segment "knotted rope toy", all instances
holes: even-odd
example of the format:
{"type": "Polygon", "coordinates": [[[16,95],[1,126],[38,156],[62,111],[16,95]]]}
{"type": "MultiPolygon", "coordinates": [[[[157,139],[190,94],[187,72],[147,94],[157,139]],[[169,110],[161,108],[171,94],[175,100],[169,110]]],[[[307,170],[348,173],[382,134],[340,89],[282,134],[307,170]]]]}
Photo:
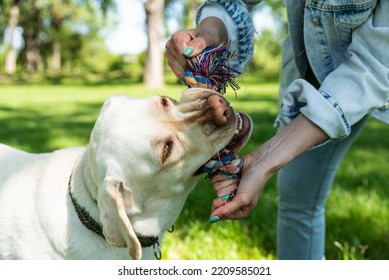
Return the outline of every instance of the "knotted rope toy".
{"type": "MultiPolygon", "coordinates": [[[[237,154],[225,148],[224,148],[210,159],[207,163],[202,166],[201,170],[208,174],[208,178],[212,179],[216,174],[220,174],[224,175],[225,180],[230,180],[241,177],[241,173],[243,165],[243,160],[239,158],[237,154]]],[[[237,189],[235,189],[230,193],[226,202],[230,202],[234,197],[236,193],[237,189]]]]}
{"type": "MultiPolygon", "coordinates": [[[[212,89],[222,94],[226,93],[226,88],[229,84],[235,92],[240,88],[233,79],[241,73],[229,67],[228,62],[235,54],[230,52],[227,44],[222,44],[215,47],[209,47],[203,50],[198,56],[192,58],[186,57],[187,68],[181,81],[189,87],[196,87],[212,89]]],[[[206,164],[202,166],[201,170],[208,174],[207,177],[211,179],[217,174],[221,174],[225,176],[225,180],[230,180],[240,178],[243,165],[243,160],[235,153],[225,148],[224,148],[209,160],[206,164]]],[[[235,196],[237,189],[234,189],[229,195],[227,202],[231,201],[235,196]]]]}
{"type": "Polygon", "coordinates": [[[227,44],[221,44],[216,47],[208,47],[201,52],[198,56],[191,58],[187,57],[186,60],[188,67],[184,73],[184,77],[180,80],[190,87],[198,87],[212,89],[222,94],[226,93],[226,88],[229,84],[235,92],[239,89],[239,86],[235,83],[234,78],[241,73],[229,67],[228,62],[235,54],[230,52],[227,44]]]}

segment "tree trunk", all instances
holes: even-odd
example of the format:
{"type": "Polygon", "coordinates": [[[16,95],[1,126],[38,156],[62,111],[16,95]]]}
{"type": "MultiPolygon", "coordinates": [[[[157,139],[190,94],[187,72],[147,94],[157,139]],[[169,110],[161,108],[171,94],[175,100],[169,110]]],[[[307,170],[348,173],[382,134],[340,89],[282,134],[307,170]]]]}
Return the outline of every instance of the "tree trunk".
{"type": "Polygon", "coordinates": [[[26,66],[26,70],[29,72],[35,72],[38,70],[38,66],[40,57],[39,48],[39,44],[37,38],[31,36],[27,36],[26,38],[25,36],[25,44],[26,66]]]}
{"type": "Polygon", "coordinates": [[[14,74],[16,70],[17,53],[15,49],[14,48],[14,37],[16,29],[18,24],[20,11],[19,7],[16,4],[12,6],[10,13],[10,17],[8,25],[9,38],[7,43],[6,44],[5,72],[8,74],[14,74]]]}
{"type": "Polygon", "coordinates": [[[37,4],[37,0],[28,0],[28,10],[24,11],[25,13],[22,17],[30,17],[23,27],[24,31],[23,33],[25,44],[24,53],[26,61],[26,70],[29,72],[35,72],[39,69],[40,55],[40,51],[39,47],[40,43],[38,35],[42,27],[42,23],[41,12],[37,4]]]}
{"type": "Polygon", "coordinates": [[[163,54],[161,46],[161,41],[163,37],[163,22],[164,0],[148,0],[145,4],[146,18],[148,38],[148,46],[147,50],[146,61],[143,78],[143,81],[146,86],[152,88],[160,88],[164,86],[163,71],[163,54]]]}
{"type": "Polygon", "coordinates": [[[52,70],[57,73],[61,71],[61,65],[62,67],[61,60],[61,44],[59,41],[55,41],[54,44],[52,66],[52,70]]]}

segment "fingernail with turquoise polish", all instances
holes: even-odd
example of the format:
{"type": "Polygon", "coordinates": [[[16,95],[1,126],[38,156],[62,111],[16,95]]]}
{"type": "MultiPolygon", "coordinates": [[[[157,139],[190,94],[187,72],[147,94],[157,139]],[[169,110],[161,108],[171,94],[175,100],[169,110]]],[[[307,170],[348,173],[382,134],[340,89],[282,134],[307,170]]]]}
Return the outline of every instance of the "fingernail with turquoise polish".
{"type": "Polygon", "coordinates": [[[226,201],[229,197],[229,195],[227,194],[223,195],[220,197],[221,202],[222,201],[226,201]]]}
{"type": "Polygon", "coordinates": [[[209,219],[209,223],[212,223],[210,224],[218,222],[220,219],[218,216],[213,216],[209,219]]]}
{"type": "Polygon", "coordinates": [[[194,48],[190,46],[189,46],[185,48],[183,52],[183,53],[185,56],[189,56],[194,52],[194,48]]]}

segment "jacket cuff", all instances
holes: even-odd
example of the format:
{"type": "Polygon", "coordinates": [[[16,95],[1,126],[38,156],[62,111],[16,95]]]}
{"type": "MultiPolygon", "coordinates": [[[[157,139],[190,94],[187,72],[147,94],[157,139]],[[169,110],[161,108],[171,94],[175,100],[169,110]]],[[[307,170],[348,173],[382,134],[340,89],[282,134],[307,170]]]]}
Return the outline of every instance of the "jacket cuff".
{"type": "Polygon", "coordinates": [[[319,127],[332,139],[340,140],[348,136],[351,131],[351,127],[342,109],[334,98],[326,92],[319,92],[310,84],[304,80],[298,79],[291,84],[287,89],[281,100],[281,107],[277,122],[280,127],[284,126],[290,122],[300,113],[302,114],[319,127]]]}
{"type": "Polygon", "coordinates": [[[253,53],[254,39],[254,28],[250,14],[247,9],[246,5],[240,0],[209,0],[199,7],[196,19],[197,26],[203,18],[204,19],[206,15],[215,16],[222,20],[226,26],[230,42],[230,51],[238,54],[230,60],[230,67],[241,73],[245,70],[247,64],[252,57],[253,53]],[[216,14],[212,14],[205,10],[211,7],[218,7],[223,9],[224,16],[220,16],[220,13],[216,14]],[[231,41],[235,39],[235,42],[231,41]],[[235,46],[235,49],[231,48],[235,46]],[[202,15],[204,11],[204,16],[202,15]]]}

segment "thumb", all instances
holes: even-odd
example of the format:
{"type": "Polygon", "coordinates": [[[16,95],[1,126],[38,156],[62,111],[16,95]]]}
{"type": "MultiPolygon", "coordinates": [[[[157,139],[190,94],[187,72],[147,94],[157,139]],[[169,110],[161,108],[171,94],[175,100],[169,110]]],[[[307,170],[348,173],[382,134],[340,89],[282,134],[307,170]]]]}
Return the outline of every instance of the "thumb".
{"type": "Polygon", "coordinates": [[[194,57],[200,54],[208,45],[205,39],[201,37],[196,37],[188,43],[187,47],[184,49],[183,54],[184,56],[189,57],[194,57]]]}

